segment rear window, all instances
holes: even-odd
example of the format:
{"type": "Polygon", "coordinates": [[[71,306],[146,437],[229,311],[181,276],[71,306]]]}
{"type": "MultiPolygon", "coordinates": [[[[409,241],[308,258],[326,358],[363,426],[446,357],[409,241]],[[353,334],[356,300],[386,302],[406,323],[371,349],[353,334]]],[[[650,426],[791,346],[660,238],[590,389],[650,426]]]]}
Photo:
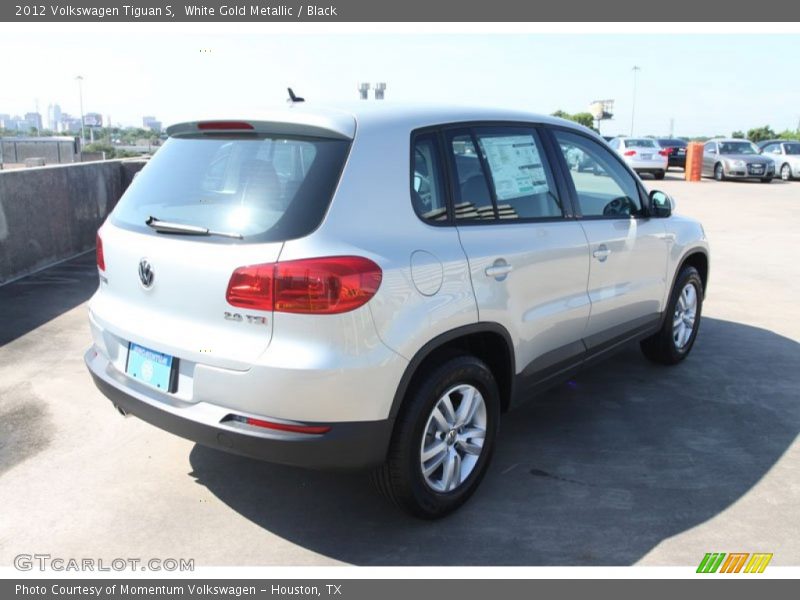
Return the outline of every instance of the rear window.
{"type": "MultiPolygon", "coordinates": [[[[241,234],[246,242],[282,241],[307,235],[319,225],[329,205],[347,155],[349,143],[341,140],[312,138],[256,136],[199,136],[169,139],[134,180],[112,214],[112,223],[126,228],[156,233],[144,224],[151,215],[160,220],[207,228],[214,231],[241,234]]],[[[229,238],[192,236],[193,240],[230,242],[229,238]]]]}
{"type": "Polygon", "coordinates": [[[626,148],[655,148],[656,146],[655,141],[651,139],[626,139],[624,141],[626,148]]]}
{"type": "Polygon", "coordinates": [[[683,140],[675,139],[659,139],[658,142],[660,146],[665,147],[687,147],[687,142],[683,140]]]}

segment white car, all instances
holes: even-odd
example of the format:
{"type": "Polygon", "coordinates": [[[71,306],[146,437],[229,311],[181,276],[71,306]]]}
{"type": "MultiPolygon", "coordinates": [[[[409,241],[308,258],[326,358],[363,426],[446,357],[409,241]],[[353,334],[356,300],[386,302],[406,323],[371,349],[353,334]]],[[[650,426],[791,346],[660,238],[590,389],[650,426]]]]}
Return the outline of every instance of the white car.
{"type": "Polygon", "coordinates": [[[709,270],[708,245],[700,223],[672,213],[672,200],[660,191],[647,192],[638,177],[593,131],[559,119],[522,112],[487,109],[409,108],[363,103],[350,111],[317,109],[299,105],[252,119],[188,121],[168,128],[169,138],[135,179],[98,233],[99,288],[88,305],[93,344],[84,358],[97,386],[120,410],[209,447],[283,464],[327,469],[372,468],[377,489],[413,514],[430,519],[452,512],[473,493],[488,468],[503,413],[631,341],[640,341],[644,354],[653,361],[673,365],[687,357],[696,339],[709,270]],[[602,173],[571,171],[566,157],[582,152],[602,173]]]}
{"type": "Polygon", "coordinates": [[[661,147],[655,139],[645,138],[616,137],[609,142],[610,147],[615,150],[632,169],[640,174],[647,173],[652,175],[657,179],[663,179],[668,168],[669,150],[661,147]]]}
{"type": "Polygon", "coordinates": [[[800,141],[782,140],[777,140],[761,143],[761,149],[762,155],[772,159],[775,165],[775,171],[784,181],[788,181],[792,179],[800,179],[800,141]]]}

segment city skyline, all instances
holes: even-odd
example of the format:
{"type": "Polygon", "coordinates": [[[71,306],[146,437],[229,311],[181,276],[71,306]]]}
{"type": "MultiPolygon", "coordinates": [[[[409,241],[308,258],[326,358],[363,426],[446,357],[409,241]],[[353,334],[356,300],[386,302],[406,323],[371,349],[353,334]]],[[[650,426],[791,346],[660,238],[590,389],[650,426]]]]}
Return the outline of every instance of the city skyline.
{"type": "Polygon", "coordinates": [[[54,55],[62,48],[71,55],[71,67],[34,57],[34,67],[10,63],[12,85],[0,88],[0,112],[19,114],[33,110],[36,101],[57,102],[65,113],[79,116],[77,75],[83,75],[83,98],[85,109],[98,110],[124,126],[140,126],[142,114],[158,114],[165,125],[202,115],[247,116],[268,107],[284,105],[288,85],[310,102],[337,103],[358,100],[357,84],[362,81],[387,81],[386,101],[494,105],[552,114],[556,110],[585,113],[593,99],[614,98],[615,118],[601,126],[602,134],[630,133],[633,93],[632,66],[638,66],[634,133],[662,135],[672,127],[676,136],[720,135],[770,124],[776,131],[797,128],[800,117],[800,91],[792,78],[779,75],[791,71],[800,35],[564,34],[351,34],[252,35],[202,34],[113,36],[101,33],[76,39],[71,34],[53,32],[40,36],[5,33],[0,44],[35,57],[54,55]],[[697,68],[712,49],[727,60],[714,63],[713,69],[697,68]]]}

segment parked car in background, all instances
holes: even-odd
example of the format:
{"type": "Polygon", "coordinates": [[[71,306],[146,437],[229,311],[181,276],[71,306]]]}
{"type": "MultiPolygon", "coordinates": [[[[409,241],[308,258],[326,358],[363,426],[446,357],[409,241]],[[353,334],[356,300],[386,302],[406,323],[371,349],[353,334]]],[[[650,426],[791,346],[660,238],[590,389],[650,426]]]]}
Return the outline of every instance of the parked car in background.
{"type": "Polygon", "coordinates": [[[660,147],[667,152],[668,163],[668,167],[679,167],[685,170],[686,162],[687,142],[683,140],[674,138],[662,138],[656,140],[660,147]]]}
{"type": "Polygon", "coordinates": [[[759,143],[763,157],[764,156],[772,159],[775,165],[775,172],[785,181],[793,179],[800,179],[800,141],[788,140],[770,140],[759,143]]]}
{"type": "Polygon", "coordinates": [[[720,182],[726,179],[758,179],[765,184],[771,182],[775,174],[775,164],[773,160],[760,154],[760,149],[750,141],[741,139],[721,139],[706,142],[704,146],[702,172],[703,176],[713,177],[720,182]]]}
{"type": "Polygon", "coordinates": [[[618,137],[609,142],[610,147],[615,150],[630,167],[639,174],[646,173],[653,175],[657,179],[663,179],[668,167],[668,153],[660,147],[654,139],[648,138],[624,138],[618,137]]]}

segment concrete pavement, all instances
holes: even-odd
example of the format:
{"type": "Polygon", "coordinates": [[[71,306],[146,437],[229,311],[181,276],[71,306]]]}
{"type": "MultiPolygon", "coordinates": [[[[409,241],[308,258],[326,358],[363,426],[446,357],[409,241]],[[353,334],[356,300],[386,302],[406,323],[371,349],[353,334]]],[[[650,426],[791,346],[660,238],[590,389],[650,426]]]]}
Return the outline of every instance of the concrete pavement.
{"type": "Polygon", "coordinates": [[[504,418],[493,466],[477,495],[453,517],[430,524],[399,514],[371,491],[366,475],[318,473],[270,465],[200,447],[133,419],[122,419],[92,385],[81,358],[90,341],[84,303],[97,285],[92,254],[0,288],[0,565],[9,565],[17,553],[43,552],[66,557],[193,557],[198,565],[310,565],[345,563],[364,565],[696,565],[706,551],[774,552],[773,565],[800,565],[800,393],[800,267],[796,257],[800,216],[800,182],[763,184],[724,182],[685,183],[670,171],[665,181],[645,181],[676,196],[680,212],[702,218],[712,247],[711,280],[699,337],[691,358],[673,369],[652,365],[633,347],[504,418]]]}

